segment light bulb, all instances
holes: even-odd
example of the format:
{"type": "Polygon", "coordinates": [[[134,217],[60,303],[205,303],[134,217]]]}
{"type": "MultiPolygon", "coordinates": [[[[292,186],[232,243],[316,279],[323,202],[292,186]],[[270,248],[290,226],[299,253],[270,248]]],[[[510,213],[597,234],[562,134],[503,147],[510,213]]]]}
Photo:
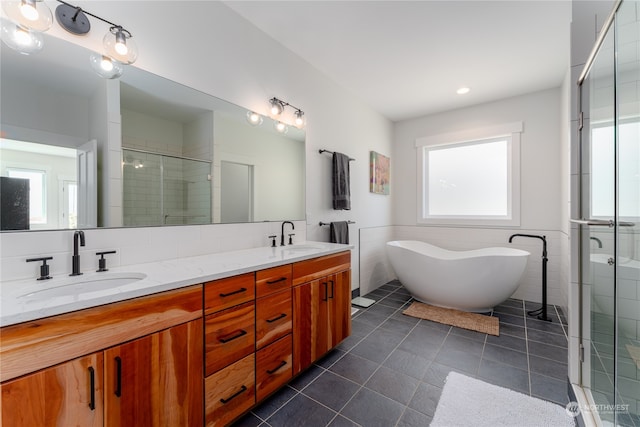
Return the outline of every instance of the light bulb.
{"type": "Polygon", "coordinates": [[[29,29],[2,18],[1,21],[1,39],[10,48],[22,54],[27,55],[38,52],[43,49],[43,38],[41,33],[29,30],[29,29]]]}
{"type": "Polygon", "coordinates": [[[114,47],[117,53],[121,55],[126,55],[128,52],[128,48],[126,44],[126,40],[125,36],[122,31],[118,31],[115,36],[116,40],[114,47]]]}
{"type": "Polygon", "coordinates": [[[104,53],[111,58],[116,60],[121,63],[126,64],[134,63],[137,58],[138,53],[136,44],[133,40],[131,34],[126,30],[121,27],[111,27],[109,31],[103,39],[104,53]]]}
{"type": "Polygon", "coordinates": [[[34,0],[1,0],[2,8],[7,18],[15,24],[22,26],[32,31],[36,31],[41,32],[46,31],[51,27],[53,20],[52,12],[44,2],[37,2],[34,0]]]}
{"type": "Polygon", "coordinates": [[[247,111],[246,118],[248,122],[252,125],[256,126],[262,124],[263,121],[263,117],[259,114],[255,112],[251,111],[247,111]]]}
{"type": "Polygon", "coordinates": [[[39,17],[39,13],[36,8],[33,0],[32,1],[22,0],[20,7],[20,11],[22,15],[27,19],[31,21],[36,21],[39,17]]]}
{"type": "Polygon", "coordinates": [[[124,70],[122,64],[114,60],[108,56],[96,53],[92,53],[89,58],[92,69],[100,76],[107,79],[113,79],[118,78],[122,75],[124,70]]]}
{"type": "Polygon", "coordinates": [[[304,124],[304,118],[303,116],[304,114],[305,113],[300,110],[297,110],[295,113],[295,120],[294,122],[297,127],[302,127],[304,124]]]}
{"type": "Polygon", "coordinates": [[[288,131],[288,127],[287,125],[283,123],[278,121],[279,122],[275,122],[274,126],[277,132],[284,134],[286,134],[288,131]]]}
{"type": "Polygon", "coordinates": [[[276,98],[272,98],[270,101],[271,107],[271,114],[275,116],[280,115],[284,110],[284,103],[276,98]]]}
{"type": "Polygon", "coordinates": [[[113,67],[113,63],[108,57],[104,57],[103,55],[101,62],[100,60],[100,67],[105,71],[112,71],[114,66],[113,67]]]}
{"type": "Polygon", "coordinates": [[[33,42],[28,30],[25,29],[20,27],[17,27],[14,34],[15,40],[20,46],[26,47],[30,46],[33,42]]]}

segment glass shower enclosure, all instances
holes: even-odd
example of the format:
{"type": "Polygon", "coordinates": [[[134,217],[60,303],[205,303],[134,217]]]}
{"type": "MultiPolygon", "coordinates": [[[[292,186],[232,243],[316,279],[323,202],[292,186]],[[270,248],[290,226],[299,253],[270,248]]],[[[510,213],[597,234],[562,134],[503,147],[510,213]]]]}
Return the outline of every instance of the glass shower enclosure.
{"type": "Polygon", "coordinates": [[[581,366],[581,382],[590,402],[590,409],[596,421],[602,425],[640,427],[640,122],[640,24],[636,10],[637,1],[619,1],[603,30],[598,47],[579,80],[580,106],[581,111],[579,180],[580,196],[579,218],[571,221],[580,224],[581,342],[584,354],[581,366]]]}
{"type": "Polygon", "coordinates": [[[123,222],[124,226],[158,225],[211,224],[211,162],[151,153],[128,149],[123,149],[123,222]]]}

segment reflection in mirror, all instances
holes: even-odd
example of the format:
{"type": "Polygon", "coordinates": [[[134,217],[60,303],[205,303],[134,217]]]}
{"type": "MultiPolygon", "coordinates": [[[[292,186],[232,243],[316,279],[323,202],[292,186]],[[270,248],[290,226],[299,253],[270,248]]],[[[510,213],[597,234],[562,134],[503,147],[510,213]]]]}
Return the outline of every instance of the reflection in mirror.
{"type": "Polygon", "coordinates": [[[275,131],[272,120],[267,118],[259,125],[250,125],[246,119],[246,109],[133,67],[128,67],[120,80],[104,80],[94,74],[89,65],[89,50],[45,34],[45,49],[36,55],[25,56],[9,49],[0,49],[1,106],[1,181],[0,191],[3,201],[10,188],[29,182],[28,225],[23,218],[5,229],[44,229],[162,225],[295,220],[304,219],[305,131],[292,127],[286,135],[275,131]],[[46,178],[36,175],[40,164],[52,165],[66,158],[65,172],[49,171],[46,178]],[[36,192],[37,182],[42,182],[42,195],[36,192]],[[49,147],[38,153],[34,147],[49,147]],[[62,155],[59,147],[71,149],[62,155]]]}

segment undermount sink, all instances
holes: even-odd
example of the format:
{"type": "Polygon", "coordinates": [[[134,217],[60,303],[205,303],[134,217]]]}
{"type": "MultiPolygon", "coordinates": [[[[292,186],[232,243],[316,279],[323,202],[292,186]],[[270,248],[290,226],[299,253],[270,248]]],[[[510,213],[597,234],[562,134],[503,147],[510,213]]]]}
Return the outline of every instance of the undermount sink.
{"type": "Polygon", "coordinates": [[[45,288],[27,293],[18,297],[20,299],[27,299],[32,300],[74,295],[78,295],[86,293],[111,289],[130,284],[146,278],[146,274],[140,273],[98,273],[85,276],[78,276],[66,279],[61,283],[54,286],[45,288]]]}

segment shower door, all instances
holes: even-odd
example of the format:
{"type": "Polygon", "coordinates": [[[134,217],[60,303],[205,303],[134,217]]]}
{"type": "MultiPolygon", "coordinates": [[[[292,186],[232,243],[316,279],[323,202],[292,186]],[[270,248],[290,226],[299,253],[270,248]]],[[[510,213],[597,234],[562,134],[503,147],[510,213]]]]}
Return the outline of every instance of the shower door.
{"type": "Polygon", "coordinates": [[[604,425],[640,427],[640,298],[640,74],[639,59],[640,28],[636,14],[636,1],[621,3],[580,88],[582,110],[580,182],[581,192],[580,214],[581,234],[582,343],[584,351],[582,370],[582,384],[591,400],[593,412],[604,425]]]}

